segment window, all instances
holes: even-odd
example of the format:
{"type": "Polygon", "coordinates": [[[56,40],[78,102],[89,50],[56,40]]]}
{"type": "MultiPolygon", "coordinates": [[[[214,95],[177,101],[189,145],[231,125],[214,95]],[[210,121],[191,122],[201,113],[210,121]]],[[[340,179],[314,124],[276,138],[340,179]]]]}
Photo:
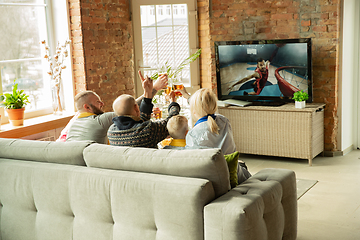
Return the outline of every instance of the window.
{"type": "Polygon", "coordinates": [[[181,6],[181,15],[185,15],[186,11],[185,6],[181,6]]]}
{"type": "Polygon", "coordinates": [[[163,6],[158,6],[158,13],[159,15],[163,15],[163,6]]]}
{"type": "MultiPolygon", "coordinates": [[[[151,1],[151,5],[147,0],[134,0],[132,3],[134,20],[135,64],[136,72],[143,69],[145,75],[150,75],[166,62],[172,67],[176,67],[185,59],[197,50],[198,42],[197,43],[196,18],[196,1],[191,0],[181,1],[172,1],[172,4],[166,4],[165,1],[151,1]],[[141,9],[155,9],[157,14],[152,16],[144,15],[139,16],[140,10],[141,9]],[[167,14],[161,15],[159,9],[165,9],[167,14]],[[176,14],[178,9],[183,9],[184,14],[176,14]]],[[[185,67],[181,73],[181,81],[188,87],[194,87],[199,85],[198,63],[197,61],[185,67]]],[[[137,83],[141,80],[136,79],[136,83],[137,96],[143,92],[140,84],[137,83]]],[[[146,12],[146,10],[141,11],[146,12]]]]}
{"type": "MultiPolygon", "coordinates": [[[[31,117],[52,112],[51,100],[50,79],[47,75],[49,64],[44,58],[44,45],[40,44],[41,40],[46,40],[50,45],[52,51],[55,47],[56,40],[69,39],[68,33],[64,36],[57,31],[59,38],[55,39],[51,35],[56,30],[60,16],[67,19],[67,14],[66,10],[56,18],[53,18],[53,7],[57,10],[65,10],[63,3],[51,3],[58,1],[35,0],[5,0],[0,2],[0,17],[1,21],[0,30],[0,94],[11,91],[13,83],[18,83],[18,88],[24,90],[30,97],[30,103],[26,107],[26,113],[25,117],[31,117]],[[56,26],[51,28],[48,26],[56,26]]],[[[2,122],[7,122],[6,114],[4,114],[4,110],[0,109],[2,117],[2,122]]],[[[67,66],[70,70],[71,68],[67,62],[67,66]]],[[[64,25],[64,21],[60,24],[64,25]]]]}

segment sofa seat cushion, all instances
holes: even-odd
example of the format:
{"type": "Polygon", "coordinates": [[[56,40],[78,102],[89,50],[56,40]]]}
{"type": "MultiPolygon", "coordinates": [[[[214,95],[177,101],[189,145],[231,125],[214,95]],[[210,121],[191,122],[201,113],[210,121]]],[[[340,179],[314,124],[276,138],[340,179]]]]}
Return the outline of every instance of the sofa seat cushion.
{"type": "Polygon", "coordinates": [[[10,139],[0,138],[0,158],[23,160],[32,161],[47,162],[65,164],[77,165],[86,166],[83,158],[83,150],[92,143],[88,141],[78,142],[62,142],[40,141],[17,139],[10,139]]]}
{"type": "Polygon", "coordinates": [[[229,170],[221,149],[207,149],[185,150],[158,149],[140,148],[112,146],[99,144],[93,144],[84,150],[84,158],[87,166],[92,167],[131,171],[152,173],[206,179],[212,182],[216,196],[219,196],[229,191],[230,187],[229,174],[229,170]]]}
{"type": "Polygon", "coordinates": [[[119,239],[174,240],[178,239],[197,240],[204,239],[203,224],[203,209],[214,197],[214,191],[211,183],[207,180],[155,174],[92,168],[59,164],[48,164],[40,162],[36,162],[0,159],[0,239],[11,239],[24,240],[31,239],[64,240],[104,240],[119,239]]]}

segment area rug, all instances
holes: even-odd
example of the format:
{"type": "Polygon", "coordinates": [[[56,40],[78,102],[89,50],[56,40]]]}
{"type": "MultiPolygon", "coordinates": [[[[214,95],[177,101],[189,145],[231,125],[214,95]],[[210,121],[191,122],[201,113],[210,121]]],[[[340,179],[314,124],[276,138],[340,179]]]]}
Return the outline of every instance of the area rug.
{"type": "Polygon", "coordinates": [[[297,184],[297,198],[298,200],[308,191],[318,182],[317,180],[299,179],[296,180],[297,184]]]}

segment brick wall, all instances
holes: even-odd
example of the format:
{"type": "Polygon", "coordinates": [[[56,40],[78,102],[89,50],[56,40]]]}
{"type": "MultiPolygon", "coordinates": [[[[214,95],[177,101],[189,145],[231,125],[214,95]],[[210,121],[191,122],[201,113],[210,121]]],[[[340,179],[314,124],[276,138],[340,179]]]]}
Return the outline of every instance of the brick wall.
{"type": "Polygon", "coordinates": [[[70,26],[72,45],[72,49],[73,71],[73,76],[75,84],[75,92],[76,94],[86,89],[85,73],[84,56],[83,46],[82,29],[80,9],[80,4],[79,0],[69,0],[70,18],[70,26]]]}
{"type": "MultiPolygon", "coordinates": [[[[202,54],[200,58],[200,68],[201,86],[216,89],[215,55],[214,46],[214,41],[264,39],[313,38],[313,88],[314,102],[326,102],[325,119],[325,151],[338,151],[336,138],[337,134],[338,89],[340,14],[340,0],[218,0],[197,0],[198,10],[198,21],[199,45],[202,49],[202,54]]],[[[111,110],[111,103],[119,95],[123,93],[134,94],[133,32],[129,14],[129,0],[68,0],[70,8],[71,28],[73,44],[73,56],[76,93],[82,90],[87,89],[96,91],[104,101],[106,106],[105,111],[111,110]]]]}
{"type": "Polygon", "coordinates": [[[104,111],[112,111],[112,102],[118,96],[125,93],[134,95],[134,84],[133,41],[132,24],[130,20],[129,1],[125,0],[95,0],[91,1],[87,0],[69,0],[71,28],[71,33],[73,44],[73,53],[75,88],[75,94],[84,90],[91,90],[97,92],[105,104],[104,111]]]}
{"type": "Polygon", "coordinates": [[[325,116],[325,151],[336,151],[338,147],[336,138],[338,129],[337,130],[338,118],[337,114],[338,108],[338,81],[339,61],[340,5],[340,0],[256,0],[251,1],[241,0],[216,0],[208,1],[198,0],[199,11],[200,15],[199,30],[200,43],[207,48],[210,44],[211,52],[211,64],[206,63],[202,64],[202,79],[203,87],[216,87],[216,78],[214,66],[214,42],[219,41],[265,39],[312,38],[313,76],[313,90],[314,102],[321,102],[326,103],[325,116]],[[206,28],[200,24],[206,24],[209,23],[209,35],[202,33],[202,29],[206,28]]]}
{"type": "Polygon", "coordinates": [[[215,58],[215,53],[212,48],[211,41],[212,37],[210,33],[210,2],[207,0],[197,0],[198,12],[198,30],[199,46],[202,50],[199,63],[200,65],[201,87],[206,88],[216,89],[216,77],[215,58]],[[215,81],[212,81],[213,78],[215,81]]]}

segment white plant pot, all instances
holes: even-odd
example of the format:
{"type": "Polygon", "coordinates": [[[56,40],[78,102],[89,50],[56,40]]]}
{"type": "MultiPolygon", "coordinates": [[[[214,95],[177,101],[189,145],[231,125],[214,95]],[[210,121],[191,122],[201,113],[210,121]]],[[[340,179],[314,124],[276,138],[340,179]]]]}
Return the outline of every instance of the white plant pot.
{"type": "Polygon", "coordinates": [[[295,102],[295,108],[300,108],[301,109],[305,108],[305,104],[306,106],[305,101],[300,102],[296,101],[295,102]]]}

